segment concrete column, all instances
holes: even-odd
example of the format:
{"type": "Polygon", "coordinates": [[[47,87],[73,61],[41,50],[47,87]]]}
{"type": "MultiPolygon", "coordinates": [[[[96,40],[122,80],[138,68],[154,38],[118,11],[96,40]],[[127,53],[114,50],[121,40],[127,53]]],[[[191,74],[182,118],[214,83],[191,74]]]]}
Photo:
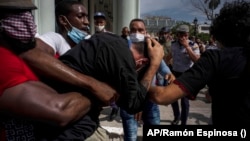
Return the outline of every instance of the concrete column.
{"type": "Polygon", "coordinates": [[[94,20],[93,16],[94,18],[95,6],[95,1],[93,0],[89,0],[88,7],[89,20],[90,24],[90,33],[93,34],[94,34],[95,30],[94,24],[94,20]]]}
{"type": "Polygon", "coordinates": [[[36,10],[34,10],[35,21],[37,25],[37,30],[39,34],[42,34],[51,31],[55,31],[55,1],[53,0],[33,0],[34,4],[36,5],[38,9],[36,10]]]}
{"type": "Polygon", "coordinates": [[[113,0],[114,7],[113,10],[114,18],[114,22],[113,24],[115,29],[113,31],[117,34],[121,34],[122,27],[127,26],[129,26],[130,21],[135,18],[140,18],[140,0],[119,0],[119,2],[118,2],[115,0],[113,0]]]}

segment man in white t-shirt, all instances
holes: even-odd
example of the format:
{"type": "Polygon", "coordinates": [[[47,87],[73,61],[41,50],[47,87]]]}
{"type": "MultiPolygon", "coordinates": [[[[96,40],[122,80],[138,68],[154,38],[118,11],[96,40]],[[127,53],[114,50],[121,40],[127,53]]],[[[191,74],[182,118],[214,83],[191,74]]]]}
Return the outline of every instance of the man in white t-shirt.
{"type": "Polygon", "coordinates": [[[58,27],[58,33],[54,32],[50,32],[40,35],[37,36],[37,42],[41,44],[40,45],[45,43],[51,47],[52,47],[52,50],[48,48],[54,55],[59,55],[59,56],[63,54],[82,40],[90,37],[89,33],[88,35],[89,29],[89,23],[87,15],[86,8],[81,3],[71,2],[63,2],[65,3],[61,3],[56,6],[56,20],[58,27]],[[71,6],[71,10],[64,10],[69,8],[70,4],[71,6]]]}

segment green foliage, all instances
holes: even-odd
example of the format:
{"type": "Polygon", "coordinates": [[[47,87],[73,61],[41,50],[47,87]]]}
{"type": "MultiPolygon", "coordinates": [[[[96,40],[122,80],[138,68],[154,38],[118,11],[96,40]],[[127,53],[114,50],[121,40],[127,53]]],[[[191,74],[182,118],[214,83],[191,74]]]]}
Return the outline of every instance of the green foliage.
{"type": "Polygon", "coordinates": [[[197,37],[201,39],[202,42],[203,40],[205,44],[206,41],[209,41],[210,35],[205,33],[200,33],[196,35],[198,36],[197,37]]]}
{"type": "Polygon", "coordinates": [[[220,0],[210,0],[210,2],[208,4],[209,9],[212,10],[216,9],[220,3],[220,0]]]}

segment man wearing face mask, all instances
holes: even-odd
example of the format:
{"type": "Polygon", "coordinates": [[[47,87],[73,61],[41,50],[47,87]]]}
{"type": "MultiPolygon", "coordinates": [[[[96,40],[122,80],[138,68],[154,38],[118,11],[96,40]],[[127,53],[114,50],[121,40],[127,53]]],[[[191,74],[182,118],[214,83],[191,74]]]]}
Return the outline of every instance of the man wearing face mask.
{"type": "MultiPolygon", "coordinates": [[[[90,101],[88,98],[77,92],[72,92],[60,94],[49,86],[41,82],[30,68],[17,54],[21,54],[27,52],[31,53],[29,57],[34,57],[32,52],[35,48],[35,42],[34,37],[36,33],[36,27],[31,10],[36,9],[36,6],[29,0],[0,0],[0,58],[1,56],[0,63],[3,66],[0,70],[1,75],[0,80],[0,141],[19,140],[39,140],[35,124],[41,123],[45,126],[52,127],[56,127],[60,130],[68,129],[69,126],[82,117],[88,112],[91,105],[90,101]]],[[[43,132],[39,132],[41,137],[45,137],[43,132]]],[[[39,56],[35,56],[37,60],[44,56],[39,56]]],[[[41,58],[46,60],[47,58],[41,58]]]]}
{"type": "Polygon", "coordinates": [[[48,48],[49,52],[51,52],[51,54],[55,55],[55,54],[60,56],[80,42],[81,40],[85,39],[90,38],[90,35],[88,34],[89,30],[89,23],[86,9],[82,3],[74,1],[61,1],[63,2],[59,2],[56,6],[55,12],[56,18],[56,22],[58,26],[58,33],[54,32],[50,32],[37,36],[37,42],[38,46],[45,46],[50,45],[48,46],[52,48],[48,48]]]}
{"type": "MultiPolygon", "coordinates": [[[[137,140],[137,132],[138,122],[142,121],[144,124],[151,125],[156,125],[160,124],[160,114],[158,105],[148,100],[147,100],[143,109],[143,111],[135,114],[131,114],[127,112],[123,109],[121,107],[120,114],[120,115],[122,119],[123,128],[124,132],[124,141],[133,141],[137,140]]],[[[129,36],[132,43],[136,43],[144,41],[146,37],[148,37],[144,21],[141,19],[136,19],[138,18],[131,20],[129,27],[130,29],[130,34],[129,36]]],[[[168,77],[168,81],[171,82],[175,79],[170,70],[163,60],[162,60],[159,68],[156,74],[159,74],[168,77]]],[[[157,85],[164,85],[161,83],[155,83],[160,81],[160,79],[158,79],[157,75],[155,75],[154,79],[153,79],[151,84],[152,86],[157,85]]],[[[145,61],[145,60],[141,59],[138,63],[145,61]]],[[[141,68],[137,68],[137,71],[140,71],[141,68]]]]}
{"type": "Polygon", "coordinates": [[[94,15],[94,21],[95,29],[95,33],[106,32],[110,32],[105,29],[106,23],[106,17],[104,13],[102,12],[96,12],[94,15]]]}

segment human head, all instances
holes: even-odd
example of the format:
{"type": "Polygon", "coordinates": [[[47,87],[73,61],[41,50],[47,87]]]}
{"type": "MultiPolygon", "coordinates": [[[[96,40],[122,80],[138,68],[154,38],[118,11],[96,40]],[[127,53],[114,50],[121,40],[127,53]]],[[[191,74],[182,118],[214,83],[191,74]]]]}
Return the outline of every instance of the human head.
{"type": "Polygon", "coordinates": [[[168,34],[172,31],[171,30],[169,27],[165,26],[166,27],[162,27],[160,31],[162,34],[168,34]]]}
{"type": "Polygon", "coordinates": [[[129,25],[130,31],[130,38],[131,42],[136,42],[145,41],[145,36],[147,36],[147,34],[145,24],[143,20],[141,19],[139,19],[135,18],[137,19],[132,19],[129,25]]]}
{"type": "Polygon", "coordinates": [[[167,39],[167,37],[168,39],[171,33],[171,29],[167,26],[165,26],[161,28],[159,32],[159,42],[161,43],[165,43],[167,39]]]}
{"type": "Polygon", "coordinates": [[[145,24],[143,20],[141,19],[139,19],[135,18],[137,19],[132,19],[129,25],[130,30],[130,34],[134,33],[138,33],[146,35],[147,33],[145,24]]]}
{"type": "Polygon", "coordinates": [[[122,28],[122,35],[126,37],[129,36],[129,32],[130,32],[128,27],[126,26],[122,28]]]}
{"type": "Polygon", "coordinates": [[[56,19],[58,26],[59,33],[64,37],[71,46],[73,46],[78,43],[83,39],[87,37],[88,36],[89,28],[88,14],[86,9],[84,5],[80,2],[76,1],[60,1],[56,6],[55,11],[56,19]]]}
{"type": "Polygon", "coordinates": [[[31,11],[31,10],[36,9],[36,7],[31,1],[27,0],[1,0],[0,3],[0,22],[1,20],[0,29],[0,38],[1,42],[4,42],[10,45],[8,46],[11,47],[14,52],[20,53],[35,47],[35,42],[34,38],[36,33],[36,25],[33,18],[31,11]]]}
{"type": "Polygon", "coordinates": [[[89,32],[89,26],[88,13],[85,7],[81,2],[75,1],[61,1],[61,2],[57,4],[55,9],[56,21],[58,25],[59,29],[59,32],[67,32],[67,30],[71,30],[72,26],[80,30],[85,32],[89,32]]]}
{"type": "Polygon", "coordinates": [[[143,68],[148,64],[149,60],[147,54],[145,41],[146,40],[145,37],[147,33],[145,24],[143,20],[141,19],[135,18],[137,19],[132,19],[129,25],[130,31],[130,38],[132,42],[130,49],[131,50],[135,60],[137,68],[137,70],[139,70],[143,68]],[[132,41],[135,40],[137,41],[132,41]]]}
{"type": "Polygon", "coordinates": [[[214,37],[217,42],[224,47],[240,47],[238,46],[245,47],[250,47],[250,2],[248,1],[242,1],[238,0],[240,1],[236,1],[229,3],[225,3],[223,7],[221,9],[219,14],[212,22],[212,24],[210,28],[210,34],[214,37]]]}
{"type": "Polygon", "coordinates": [[[177,38],[180,39],[184,38],[185,39],[187,40],[189,37],[189,26],[184,24],[180,25],[179,25],[176,30],[177,34],[177,38]]]}
{"type": "Polygon", "coordinates": [[[94,15],[94,23],[96,32],[103,32],[105,28],[106,24],[106,17],[104,13],[100,12],[96,12],[94,15]]]}

